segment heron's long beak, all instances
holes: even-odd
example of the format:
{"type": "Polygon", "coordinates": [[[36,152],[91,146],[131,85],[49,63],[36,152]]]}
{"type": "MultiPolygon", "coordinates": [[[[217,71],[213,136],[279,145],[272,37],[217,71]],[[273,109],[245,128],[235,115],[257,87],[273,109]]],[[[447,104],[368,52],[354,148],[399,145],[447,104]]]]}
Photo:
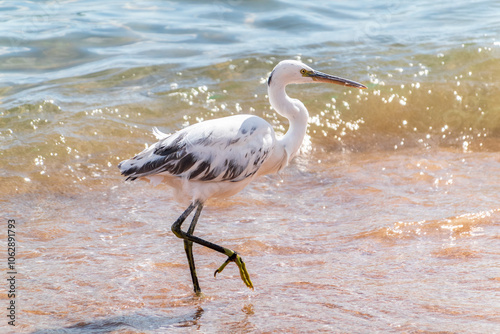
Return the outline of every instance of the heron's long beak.
{"type": "Polygon", "coordinates": [[[320,82],[331,83],[345,86],[358,88],[363,89],[368,88],[364,85],[360,83],[350,80],[335,76],[323,73],[318,71],[313,72],[308,75],[315,81],[320,82]]]}

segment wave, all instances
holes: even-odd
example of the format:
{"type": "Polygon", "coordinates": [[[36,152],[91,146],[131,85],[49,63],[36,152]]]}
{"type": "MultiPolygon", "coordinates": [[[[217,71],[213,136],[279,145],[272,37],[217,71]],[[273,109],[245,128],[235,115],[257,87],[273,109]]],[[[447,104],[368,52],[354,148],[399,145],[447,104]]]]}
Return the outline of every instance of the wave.
{"type": "MultiPolygon", "coordinates": [[[[389,226],[378,228],[372,230],[359,233],[352,238],[357,239],[369,239],[385,243],[392,243],[406,240],[423,239],[434,239],[452,241],[463,238],[472,238],[485,235],[484,229],[497,224],[500,222],[500,209],[494,209],[475,213],[468,213],[445,219],[430,220],[426,220],[414,222],[397,222],[389,226]]],[[[436,253],[436,255],[446,257],[452,257],[460,254],[461,248],[445,248],[442,253],[436,253]]]]}

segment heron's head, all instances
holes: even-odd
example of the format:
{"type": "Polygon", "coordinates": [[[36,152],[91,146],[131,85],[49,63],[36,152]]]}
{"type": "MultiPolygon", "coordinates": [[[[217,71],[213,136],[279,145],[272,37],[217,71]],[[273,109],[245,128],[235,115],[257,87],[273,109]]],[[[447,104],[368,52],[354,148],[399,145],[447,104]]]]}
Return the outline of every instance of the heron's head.
{"type": "Polygon", "coordinates": [[[277,85],[286,86],[287,84],[298,83],[308,83],[323,82],[364,89],[367,87],[357,82],[323,73],[315,70],[299,61],[291,60],[284,60],[277,64],[268,79],[268,86],[277,85]]]}

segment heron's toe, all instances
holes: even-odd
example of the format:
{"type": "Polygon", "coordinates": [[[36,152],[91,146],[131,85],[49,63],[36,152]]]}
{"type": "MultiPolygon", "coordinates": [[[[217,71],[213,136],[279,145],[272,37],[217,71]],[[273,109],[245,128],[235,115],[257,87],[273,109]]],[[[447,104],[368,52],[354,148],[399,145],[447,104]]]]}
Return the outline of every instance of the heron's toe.
{"type": "Polygon", "coordinates": [[[230,250],[226,250],[226,255],[227,253],[228,257],[224,263],[214,272],[214,277],[219,273],[223,271],[223,270],[229,262],[235,262],[239,269],[241,279],[242,279],[246,286],[252,289],[254,288],[244,262],[242,258],[235,252],[230,250]]]}
{"type": "Polygon", "coordinates": [[[249,288],[253,290],[254,288],[252,282],[251,282],[249,274],[246,268],[246,266],[242,258],[238,255],[236,255],[236,259],[234,261],[237,265],[239,269],[241,278],[248,288],[249,288]]]}

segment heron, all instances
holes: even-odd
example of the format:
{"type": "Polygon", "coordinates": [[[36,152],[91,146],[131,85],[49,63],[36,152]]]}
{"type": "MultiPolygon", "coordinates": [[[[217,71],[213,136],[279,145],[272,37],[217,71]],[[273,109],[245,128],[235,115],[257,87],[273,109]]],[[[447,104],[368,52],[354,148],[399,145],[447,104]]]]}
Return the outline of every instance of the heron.
{"type": "Polygon", "coordinates": [[[271,72],[267,81],[269,102],[276,112],[289,120],[289,128],[283,136],[277,136],[271,124],[258,116],[241,114],[200,122],[186,127],[170,135],[165,134],[154,127],[153,132],[158,141],[130,159],[121,162],[118,166],[127,181],[145,178],[155,185],[163,183],[174,188],[176,200],[189,206],[171,226],[172,233],[183,240],[195,294],[201,293],[195,266],[192,247],[194,243],[207,247],[226,256],[225,262],[215,271],[214,276],[222,272],[228,263],[233,262],[237,265],[242,280],[247,287],[254,289],[244,261],[238,253],[194,235],[194,231],[206,201],[212,198],[226,198],[239,192],[258,176],[279,172],[287,166],[298,151],[306,133],[309,115],[308,111],[302,102],[287,95],[285,88],[288,84],[317,83],[330,83],[362,89],[367,88],[363,84],[350,80],[317,71],[299,61],[293,60],[285,60],[278,63],[271,72]],[[182,224],[196,210],[187,231],[181,229],[182,224]]]}

